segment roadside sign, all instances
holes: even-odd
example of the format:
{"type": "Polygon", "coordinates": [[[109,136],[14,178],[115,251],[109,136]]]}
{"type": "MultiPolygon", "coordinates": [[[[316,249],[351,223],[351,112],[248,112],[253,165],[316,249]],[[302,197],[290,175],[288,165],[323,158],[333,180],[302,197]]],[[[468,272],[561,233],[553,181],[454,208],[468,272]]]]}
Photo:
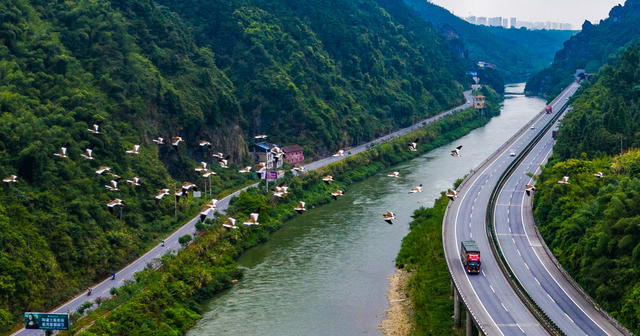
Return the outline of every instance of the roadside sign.
{"type": "Polygon", "coordinates": [[[196,198],[200,198],[201,196],[201,192],[199,191],[194,191],[193,193],[193,197],[196,198]]]}
{"type": "Polygon", "coordinates": [[[266,174],[266,179],[269,180],[277,180],[278,178],[278,172],[276,171],[267,171],[266,174]]]}
{"type": "Polygon", "coordinates": [[[69,330],[69,314],[52,314],[46,313],[28,312],[24,312],[25,325],[25,329],[57,330],[69,330]]]}

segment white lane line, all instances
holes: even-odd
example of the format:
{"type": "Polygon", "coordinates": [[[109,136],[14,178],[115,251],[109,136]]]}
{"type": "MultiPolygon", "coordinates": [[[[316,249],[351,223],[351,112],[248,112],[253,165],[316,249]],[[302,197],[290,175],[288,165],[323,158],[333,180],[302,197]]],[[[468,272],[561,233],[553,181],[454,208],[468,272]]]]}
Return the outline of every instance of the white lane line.
{"type": "Polygon", "coordinates": [[[539,286],[541,286],[541,284],[539,280],[538,281],[537,277],[534,277],[534,279],[539,286]]]}
{"type": "Polygon", "coordinates": [[[509,312],[509,311],[504,304],[504,303],[501,302],[501,305],[505,311],[509,312]]]}
{"type": "Polygon", "coordinates": [[[511,239],[514,245],[516,244],[515,240],[512,236],[512,239],[511,239]]]}
{"type": "Polygon", "coordinates": [[[489,285],[489,286],[491,290],[494,294],[496,293],[495,290],[492,285],[489,285]]]}
{"type": "Polygon", "coordinates": [[[551,301],[555,303],[557,302],[553,299],[549,293],[546,293],[546,294],[551,301]]]}
{"type": "Polygon", "coordinates": [[[566,313],[564,313],[564,314],[571,322],[572,323],[576,324],[575,323],[573,319],[571,319],[571,317],[566,313]]]}
{"type": "Polygon", "coordinates": [[[486,275],[484,271],[484,269],[481,271],[483,275],[484,276],[486,277],[486,275]]]}
{"type": "Polygon", "coordinates": [[[520,330],[522,333],[526,335],[526,333],[525,332],[519,324],[517,324],[517,326],[520,330]]]}
{"type": "Polygon", "coordinates": [[[512,230],[510,226],[507,228],[509,228],[509,232],[512,233],[512,230]]]}
{"type": "Polygon", "coordinates": [[[528,269],[526,270],[530,270],[530,269],[527,263],[525,261],[524,266],[528,269]]]}
{"type": "Polygon", "coordinates": [[[517,249],[517,252],[519,256],[523,256],[522,255],[519,249],[517,249]]]}

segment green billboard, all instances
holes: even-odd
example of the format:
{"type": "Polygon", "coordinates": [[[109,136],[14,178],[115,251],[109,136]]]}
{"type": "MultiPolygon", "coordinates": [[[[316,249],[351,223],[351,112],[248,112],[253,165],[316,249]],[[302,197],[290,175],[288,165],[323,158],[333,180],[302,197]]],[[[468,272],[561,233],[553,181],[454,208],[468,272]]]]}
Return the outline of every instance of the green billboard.
{"type": "Polygon", "coordinates": [[[69,330],[69,318],[68,314],[52,314],[46,313],[26,312],[24,313],[25,323],[25,329],[31,329],[54,330],[69,330]]]}

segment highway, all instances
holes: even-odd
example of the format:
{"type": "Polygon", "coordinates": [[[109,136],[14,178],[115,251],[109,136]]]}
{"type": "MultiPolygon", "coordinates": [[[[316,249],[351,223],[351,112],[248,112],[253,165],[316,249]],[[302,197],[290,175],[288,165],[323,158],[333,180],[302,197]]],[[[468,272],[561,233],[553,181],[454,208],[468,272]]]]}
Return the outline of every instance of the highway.
{"type": "MultiPolygon", "coordinates": [[[[529,295],[566,335],[623,335],[624,333],[616,328],[617,324],[606,313],[595,308],[592,300],[586,296],[580,287],[571,280],[566,273],[560,270],[537,230],[533,217],[532,206],[532,197],[526,196],[524,189],[526,184],[533,184],[533,179],[526,175],[528,172],[539,174],[540,168],[551,154],[555,143],[550,130],[537,143],[508,178],[499,193],[494,211],[494,225],[500,247],[510,267],[529,295]]],[[[556,129],[555,125],[550,129],[556,129]]]]}
{"type": "MultiPolygon", "coordinates": [[[[447,263],[453,280],[461,299],[470,312],[479,329],[486,335],[547,335],[546,331],[522,303],[501,271],[491,251],[486,231],[486,212],[491,194],[503,172],[515,158],[512,153],[517,154],[531,142],[541,129],[551,121],[553,115],[541,112],[469,175],[458,188],[459,197],[448,205],[443,224],[443,242],[447,263]],[[461,241],[471,239],[476,241],[481,251],[482,271],[479,275],[469,275],[464,271],[459,252],[461,241]]],[[[556,114],[566,104],[567,100],[578,88],[578,84],[573,84],[563,91],[551,104],[556,114]]]]}
{"type": "MultiPolygon", "coordinates": [[[[137,259],[117,272],[115,281],[110,277],[92,287],[92,293],[89,297],[85,291],[49,312],[54,313],[73,313],[86,302],[94,302],[99,297],[110,298],[110,289],[122,286],[126,280],[134,280],[134,274],[148,266],[157,267],[159,264],[158,260],[165,254],[180,250],[181,246],[178,241],[179,237],[187,234],[194,235],[196,231],[195,225],[200,220],[198,215],[179,228],[166,238],[164,246],[159,244],[137,259]]],[[[473,100],[472,91],[464,91],[465,103],[459,106],[441,113],[437,115],[364,144],[344,151],[347,155],[340,157],[330,157],[318,160],[305,165],[305,170],[312,171],[341,160],[386,142],[394,138],[405,135],[438,120],[443,117],[473,106],[473,100]]],[[[255,183],[239,190],[219,200],[216,209],[219,213],[224,213],[228,207],[230,200],[248,188],[255,187],[259,184],[255,183]]],[[[43,336],[43,331],[20,329],[11,336],[43,336]]]]}

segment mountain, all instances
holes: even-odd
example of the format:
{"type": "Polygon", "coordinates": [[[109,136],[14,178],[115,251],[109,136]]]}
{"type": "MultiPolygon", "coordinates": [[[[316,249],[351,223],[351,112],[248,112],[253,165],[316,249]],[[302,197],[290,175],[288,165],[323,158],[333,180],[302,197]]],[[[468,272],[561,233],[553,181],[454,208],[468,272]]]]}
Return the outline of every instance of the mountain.
{"type": "Polygon", "coordinates": [[[161,188],[178,189],[184,180],[204,185],[194,169],[199,161],[211,161],[211,150],[229,153],[232,169],[212,168],[217,174],[211,181],[214,195],[247,182],[250,177],[237,174],[237,168],[247,163],[248,147],[255,133],[268,133],[273,141],[283,144],[300,143],[310,157],[367,140],[462,102],[465,63],[445,47],[446,42],[429,24],[407,15],[400,4],[361,0],[330,0],[319,4],[311,1],[165,1],[137,0],[84,1],[7,0],[0,3],[0,170],[2,179],[17,174],[17,183],[3,182],[0,191],[0,331],[6,331],[20,319],[23,311],[45,311],[130,262],[199,209],[201,201],[188,196],[175,205],[173,195],[156,202],[155,195],[161,188]],[[156,145],[152,140],[160,135],[167,140],[178,135],[185,140],[175,149],[170,145],[156,145]],[[107,203],[121,198],[125,205],[110,212],[107,203]],[[197,145],[202,139],[212,142],[212,149],[197,145]],[[117,191],[108,191],[112,180],[119,182],[117,191]],[[135,177],[140,177],[141,187],[128,184],[135,177]],[[112,170],[97,175],[100,166],[109,166],[112,170]],[[125,153],[140,144],[139,154],[125,153]],[[87,148],[92,150],[93,160],[85,159],[87,148]],[[99,134],[92,133],[94,123],[99,125],[99,134]]]}
{"type": "Polygon", "coordinates": [[[562,43],[576,33],[572,31],[558,31],[515,29],[507,29],[500,27],[489,27],[474,25],[456,16],[449,11],[426,0],[404,0],[408,7],[414,10],[425,20],[435,25],[448,39],[454,49],[461,55],[466,55],[472,62],[482,61],[495,64],[506,82],[522,82],[549,65],[553,60],[554,53],[562,47],[562,43]]]}
{"type": "Polygon", "coordinates": [[[598,73],[596,83],[587,84],[573,104],[574,109],[565,116],[559,129],[553,157],[543,171],[537,183],[534,214],[542,235],[556,257],[572,276],[603,308],[635,334],[640,333],[640,310],[638,304],[640,297],[640,270],[637,266],[640,261],[640,156],[638,134],[640,125],[637,121],[640,116],[640,45],[634,45],[626,50],[613,65],[606,66],[598,73]],[[556,183],[564,176],[570,177],[568,186],[556,183]],[[601,179],[593,175],[598,172],[604,173],[601,179]]]}
{"type": "Polygon", "coordinates": [[[628,46],[640,38],[640,0],[627,0],[624,6],[618,5],[612,8],[607,19],[601,20],[599,24],[595,25],[588,21],[583,24],[582,31],[574,36],[564,44],[563,49],[557,52],[552,65],[534,76],[527,82],[526,91],[528,95],[554,96],[573,79],[576,69],[584,69],[589,73],[595,73],[603,65],[607,63],[628,46]]]}

